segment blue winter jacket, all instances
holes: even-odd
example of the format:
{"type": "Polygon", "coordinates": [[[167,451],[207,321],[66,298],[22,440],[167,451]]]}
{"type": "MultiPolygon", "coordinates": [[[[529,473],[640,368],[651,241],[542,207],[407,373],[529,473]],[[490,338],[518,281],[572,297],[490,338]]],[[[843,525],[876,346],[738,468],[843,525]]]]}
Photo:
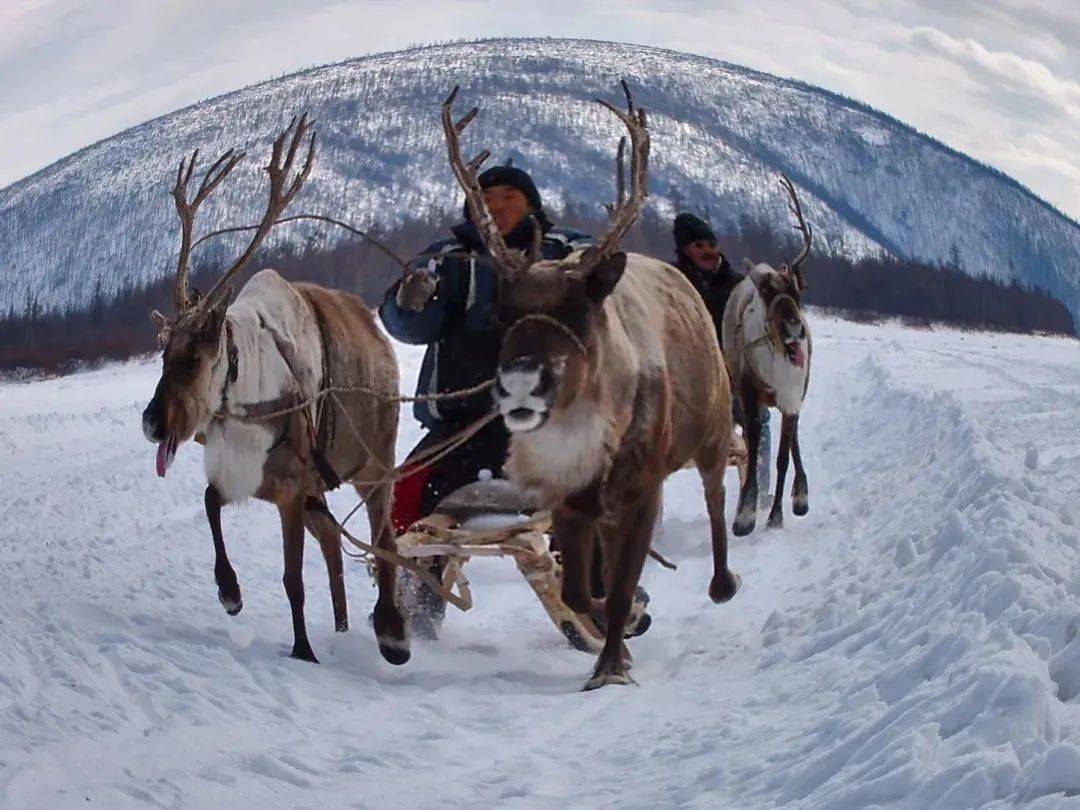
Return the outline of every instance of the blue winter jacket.
{"type": "MultiPolygon", "coordinates": [[[[468,388],[491,378],[497,366],[503,331],[497,321],[499,280],[494,265],[474,223],[467,221],[452,227],[453,237],[431,245],[409,264],[432,266],[439,282],[436,291],[423,310],[415,312],[401,308],[395,300],[400,281],[389,287],[379,311],[388,333],[402,342],[428,346],[419,375],[417,394],[440,393],[468,388]]],[[[464,426],[489,412],[492,404],[490,392],[485,391],[468,398],[414,403],[414,416],[428,429],[441,425],[464,426]]],[[[592,244],[592,238],[581,232],[553,227],[541,214],[541,223],[545,231],[541,250],[545,259],[562,259],[572,251],[592,244]]],[[[505,239],[510,248],[525,249],[531,242],[531,222],[527,220],[505,239]]]]}

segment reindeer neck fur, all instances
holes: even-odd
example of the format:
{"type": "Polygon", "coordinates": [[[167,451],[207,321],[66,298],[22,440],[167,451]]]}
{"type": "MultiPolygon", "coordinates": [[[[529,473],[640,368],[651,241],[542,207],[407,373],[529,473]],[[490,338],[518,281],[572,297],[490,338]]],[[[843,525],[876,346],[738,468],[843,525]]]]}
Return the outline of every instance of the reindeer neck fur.
{"type": "MultiPolygon", "coordinates": [[[[810,362],[809,349],[806,362],[801,368],[788,361],[783,352],[767,334],[767,307],[762,296],[750,279],[745,279],[736,289],[739,299],[735,302],[741,311],[739,344],[744,347],[745,356],[744,361],[752,374],[774,393],[777,407],[784,414],[793,415],[800,412],[807,386],[810,362]]],[[[808,350],[810,344],[810,332],[804,318],[803,323],[806,329],[808,350]]]]}
{"type": "Polygon", "coordinates": [[[569,408],[553,413],[545,424],[533,431],[512,436],[506,467],[509,477],[521,487],[539,493],[546,506],[556,502],[566,495],[582,489],[604,473],[615,444],[614,427],[592,401],[581,398],[569,408]]]}
{"type": "Polygon", "coordinates": [[[222,332],[218,358],[211,373],[207,395],[213,416],[203,428],[206,439],[204,465],[207,478],[228,502],[242,500],[255,494],[263,479],[263,465],[276,436],[270,424],[251,423],[229,418],[231,414],[243,415],[245,406],[272,401],[293,394],[303,399],[312,396],[322,383],[322,348],[318,328],[310,306],[293,287],[274,271],[265,270],[253,276],[227,311],[226,322],[237,352],[236,380],[229,380],[225,327],[222,332]]]}

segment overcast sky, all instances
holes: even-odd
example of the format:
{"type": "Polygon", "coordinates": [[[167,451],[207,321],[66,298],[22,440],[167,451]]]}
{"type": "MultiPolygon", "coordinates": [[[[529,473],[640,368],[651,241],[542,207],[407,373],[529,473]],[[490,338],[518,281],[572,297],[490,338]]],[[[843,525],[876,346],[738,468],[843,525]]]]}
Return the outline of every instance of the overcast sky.
{"type": "Polygon", "coordinates": [[[193,102],[301,68],[434,41],[485,36],[566,36],[648,44],[709,56],[814,84],[859,99],[1013,176],[1074,218],[1080,217],[1080,21],[1077,0],[802,0],[798,3],[775,0],[603,0],[554,0],[492,3],[455,0],[365,0],[0,0],[0,188],[90,143],[193,102]]]}

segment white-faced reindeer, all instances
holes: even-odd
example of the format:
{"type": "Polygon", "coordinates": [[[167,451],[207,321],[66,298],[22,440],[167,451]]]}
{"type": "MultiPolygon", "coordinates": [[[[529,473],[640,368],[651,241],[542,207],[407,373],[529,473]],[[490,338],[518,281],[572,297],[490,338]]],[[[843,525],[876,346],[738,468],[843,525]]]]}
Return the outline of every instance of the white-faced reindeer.
{"type": "Polygon", "coordinates": [[[644,206],[649,138],[644,112],[634,107],[627,90],[628,113],[603,102],[628,128],[632,149],[631,194],[616,203],[607,232],[595,245],[559,261],[536,261],[537,249],[526,255],[508,249],[485,205],[476,174],[488,152],[464,163],[458,136],[477,113],[476,107],[455,124],[450,110],[457,90],[443,104],[443,122],[452,169],[465,193],[470,211],[503,277],[499,318],[507,328],[500,357],[494,398],[512,436],[506,470],[513,481],[539,495],[541,503],[553,511],[555,540],[563,557],[562,600],[578,613],[602,614],[606,640],[586,689],[631,681],[624,633],[633,598],[650,545],[664,478],[693,459],[703,478],[715,564],[708,594],[718,603],[732,598],[739,584],[728,566],[724,505],[724,478],[732,432],[730,389],[708,313],[696,291],[677,269],[655,259],[620,251],[619,243],[644,206]],[[589,576],[593,543],[598,531],[602,541],[606,600],[592,601],[589,576]]]}
{"type": "Polygon", "coordinates": [[[802,516],[808,513],[808,484],[799,449],[798,434],[799,415],[808,387],[812,349],[810,330],[801,308],[801,293],[806,287],[799,267],[811,251],[812,230],[805,220],[793,184],[784,174],[781,184],[789,195],[789,206],[803,239],[803,248],[790,265],[784,264],[777,270],[766,264],[746,262],[747,277],[735,287],[726,306],[722,324],[724,353],[734,393],[739,397],[746,422],[749,470],[741,487],[738,510],[732,531],[739,537],[748,534],[755,529],[758,498],[757,481],[757,455],[762,426],[761,419],[766,407],[777,407],[782,415],[782,427],[776,465],[777,475],[775,494],[767,523],[770,528],[783,526],[782,499],[789,457],[794,458],[795,474],[792,509],[795,515],[802,516]]]}
{"type": "MultiPolygon", "coordinates": [[[[146,437],[158,445],[157,474],[164,477],[180,444],[200,433],[205,442],[205,507],[215,547],[215,576],[220,601],[231,616],[241,612],[241,592],[223,542],[220,515],[222,505],[254,497],[274,503],[280,512],[284,555],[284,585],[291,608],[294,633],[293,657],[316,662],[306,633],[302,571],[305,526],[318,540],[327,565],[336,630],[343,632],[348,628],[340,529],[327,512],[323,493],[340,480],[351,481],[366,501],[371,533],[377,547],[394,548],[389,515],[391,492],[389,483],[372,484],[393,468],[398,415],[398,370],[395,355],[368,308],[354,295],[309,284],[291,283],[269,268],[254,275],[233,302],[229,282],[247,264],[309,175],[316,153],[313,133],[302,169],[293,174],[293,164],[309,126],[305,117],[295,121],[275,140],[269,164],[269,202],[247,248],[204,297],[188,291],[188,268],[197,209],[245,155],[229,150],[207,170],[193,199],[187,195],[198,152],[181,162],[173,194],[183,230],[174,290],[175,320],[155,312],[163,354],[163,373],[142,419],[146,437]],[[344,394],[315,403],[317,391],[329,385],[364,386],[375,394],[344,394]]],[[[394,602],[395,566],[381,560],[376,563],[379,594],[373,617],[381,654],[391,663],[402,664],[410,657],[405,624],[394,602]]]]}

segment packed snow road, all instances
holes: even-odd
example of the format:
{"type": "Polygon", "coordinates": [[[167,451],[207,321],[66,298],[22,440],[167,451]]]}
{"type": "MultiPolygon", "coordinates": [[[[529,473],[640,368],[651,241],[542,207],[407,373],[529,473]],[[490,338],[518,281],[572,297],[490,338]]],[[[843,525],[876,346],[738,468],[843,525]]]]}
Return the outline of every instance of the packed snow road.
{"type": "MultiPolygon", "coordinates": [[[[225,535],[245,596],[243,613],[229,618],[216,601],[210,540],[202,510],[201,449],[183,446],[167,480],[154,476],[154,449],[142,438],[138,417],[156,382],[157,362],[123,365],[53,381],[0,387],[0,804],[10,808],[130,807],[423,807],[450,806],[937,807],[1080,807],[1080,344],[1061,340],[853,325],[816,316],[813,378],[802,427],[811,513],[778,529],[732,540],[732,561],[744,587],[727,606],[708,602],[708,525],[695,472],[681,472],[668,481],[659,550],[680,564],[677,572],[646,568],[655,621],[647,635],[632,642],[638,686],[579,693],[593,660],[565,646],[508,560],[480,560],[470,564],[476,609],[450,614],[439,643],[415,642],[410,664],[396,669],[382,661],[365,620],[375,593],[361,565],[352,562],[347,573],[353,630],[335,635],[322,557],[310,543],[305,567],[308,623],[320,667],[286,658],[291,638],[276,510],[258,502],[225,510],[225,535]]],[[[414,377],[419,355],[400,350],[407,381],[414,377]]],[[[399,449],[412,445],[418,428],[406,418],[399,449]]],[[[331,506],[343,513],[352,497],[339,492],[331,506]]],[[[729,522],[736,493],[729,477],[729,522]]]]}

